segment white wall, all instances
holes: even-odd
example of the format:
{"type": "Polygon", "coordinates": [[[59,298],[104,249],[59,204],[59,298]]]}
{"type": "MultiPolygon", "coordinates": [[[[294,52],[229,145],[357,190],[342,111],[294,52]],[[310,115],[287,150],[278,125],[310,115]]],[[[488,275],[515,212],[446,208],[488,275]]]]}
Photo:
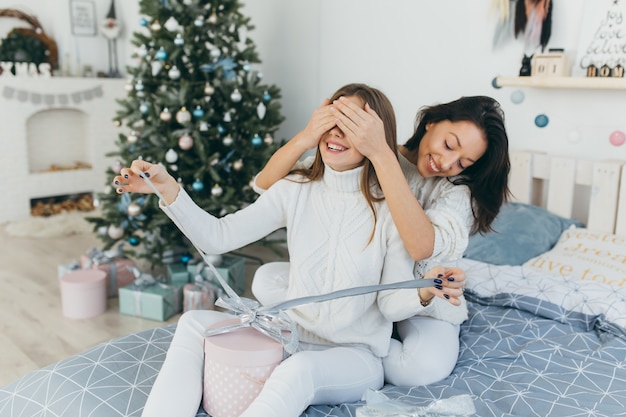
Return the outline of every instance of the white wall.
{"type": "MultiPolygon", "coordinates": [[[[283,95],[283,112],[287,118],[279,133],[278,138],[289,138],[305,125],[312,110],[337,88],[347,82],[366,82],[380,88],[390,96],[398,115],[400,141],[411,133],[415,113],[420,106],[453,99],[463,95],[486,94],[499,99],[505,111],[512,149],[533,148],[566,155],[586,155],[593,158],[626,158],[626,146],[613,147],[607,139],[613,130],[626,131],[626,91],[534,89],[522,89],[526,99],[520,104],[512,104],[511,95],[517,88],[493,89],[491,82],[496,75],[514,76],[518,73],[523,52],[522,40],[513,40],[503,48],[493,51],[492,40],[497,17],[488,10],[492,0],[314,0],[243,0],[243,13],[251,17],[256,29],[250,33],[258,48],[265,80],[280,87],[283,95]],[[550,123],[543,129],[534,126],[534,117],[542,112],[549,117],[550,123]]],[[[554,10],[552,36],[548,47],[564,47],[573,62],[575,57],[585,0],[554,0],[554,10]]],[[[72,45],[69,29],[69,0],[42,1],[38,0],[20,0],[38,15],[46,30],[56,37],[60,45],[72,45]]],[[[116,0],[118,15],[124,22],[127,30],[120,44],[120,58],[130,55],[131,47],[126,44],[132,27],[139,28],[138,5],[132,0],[116,0]]],[[[106,69],[106,43],[102,37],[78,39],[82,63],[93,62],[95,68],[106,69]]],[[[111,0],[94,0],[97,4],[97,13],[104,18],[111,0]]],[[[0,7],[16,7],[6,0],[0,0],[0,7]]]]}

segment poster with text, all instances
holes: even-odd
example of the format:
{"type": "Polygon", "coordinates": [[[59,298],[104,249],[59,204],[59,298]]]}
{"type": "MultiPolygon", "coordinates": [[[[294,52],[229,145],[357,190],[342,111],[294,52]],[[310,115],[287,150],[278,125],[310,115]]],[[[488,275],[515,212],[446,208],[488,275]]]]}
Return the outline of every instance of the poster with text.
{"type": "Polygon", "coordinates": [[[605,65],[611,68],[620,65],[626,68],[626,0],[586,0],[583,12],[583,18],[577,52],[577,56],[572,72],[572,76],[586,76],[588,66],[593,65],[599,68],[605,65]]]}

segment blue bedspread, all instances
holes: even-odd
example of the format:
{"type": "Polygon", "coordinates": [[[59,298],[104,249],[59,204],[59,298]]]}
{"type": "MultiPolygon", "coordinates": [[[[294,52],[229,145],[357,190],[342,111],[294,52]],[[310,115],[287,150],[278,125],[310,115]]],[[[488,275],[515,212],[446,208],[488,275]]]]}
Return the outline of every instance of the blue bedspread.
{"type": "MultiPolygon", "coordinates": [[[[457,366],[448,378],[438,383],[422,387],[405,387],[387,386],[382,390],[390,397],[411,405],[424,406],[437,399],[443,399],[462,394],[471,394],[478,416],[605,417],[626,416],[626,338],[623,333],[610,331],[603,316],[594,316],[572,311],[533,296],[496,292],[490,296],[470,290],[467,295],[470,318],[461,327],[461,351],[457,366]]],[[[99,345],[87,351],[31,373],[0,390],[0,417],[67,416],[113,417],[118,416],[138,417],[167,351],[173,332],[173,325],[125,336],[99,345]]],[[[360,404],[346,404],[337,406],[310,406],[303,415],[310,417],[354,417],[360,404]]],[[[201,409],[197,416],[207,416],[201,409]]]]}

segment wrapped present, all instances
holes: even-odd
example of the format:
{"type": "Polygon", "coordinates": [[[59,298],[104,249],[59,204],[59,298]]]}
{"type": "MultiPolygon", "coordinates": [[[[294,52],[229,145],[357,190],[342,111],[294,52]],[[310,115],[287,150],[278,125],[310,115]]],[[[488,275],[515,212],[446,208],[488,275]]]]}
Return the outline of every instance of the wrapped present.
{"type": "Polygon", "coordinates": [[[88,269],[89,270],[78,269],[63,275],[60,279],[60,289],[63,315],[68,318],[75,319],[84,319],[97,316],[105,312],[107,307],[107,289],[106,274],[104,271],[88,269]]]}
{"type": "Polygon", "coordinates": [[[135,265],[134,261],[124,256],[120,246],[116,250],[102,251],[96,248],[92,248],[85,254],[81,255],[81,265],[83,269],[98,269],[107,273],[108,289],[108,297],[116,297],[118,294],[118,289],[132,283],[135,279],[132,269],[135,265]]]}
{"type": "Polygon", "coordinates": [[[81,263],[78,261],[74,261],[68,264],[62,264],[57,266],[57,270],[58,276],[59,279],[63,277],[65,275],[71,272],[82,269],[81,268],[81,263]]]}
{"type": "Polygon", "coordinates": [[[166,265],[168,277],[168,282],[172,284],[182,284],[182,285],[190,283],[190,275],[187,269],[187,266],[181,262],[171,263],[166,265]]]}
{"type": "Polygon", "coordinates": [[[168,319],[181,311],[181,288],[177,286],[165,284],[156,280],[149,274],[139,272],[136,268],[132,268],[137,278],[129,285],[119,289],[119,305],[120,313],[127,315],[135,316],[158,321],[164,321],[168,319]]]}
{"type": "Polygon", "coordinates": [[[209,282],[203,281],[198,281],[200,282],[186,284],[183,288],[183,311],[194,310],[213,310],[215,306],[214,303],[217,298],[218,290],[214,285],[209,282]]]}
{"type": "MultiPolygon", "coordinates": [[[[222,255],[219,265],[212,264],[217,271],[230,287],[239,295],[243,294],[246,288],[245,258],[233,255],[222,255]]],[[[222,287],[212,270],[208,268],[206,263],[202,261],[196,262],[189,262],[187,268],[190,272],[193,279],[195,279],[196,275],[201,275],[202,278],[214,284],[218,289],[218,297],[222,294],[222,287]]]]}
{"type": "MultiPolygon", "coordinates": [[[[228,332],[205,338],[204,347],[205,362],[204,367],[204,381],[202,405],[209,414],[214,417],[224,417],[239,416],[252,402],[258,395],[267,379],[275,368],[283,359],[283,347],[281,343],[265,335],[251,327],[245,327],[228,332]]],[[[215,327],[227,326],[233,323],[239,323],[239,319],[233,319],[218,323],[215,327]]]]}

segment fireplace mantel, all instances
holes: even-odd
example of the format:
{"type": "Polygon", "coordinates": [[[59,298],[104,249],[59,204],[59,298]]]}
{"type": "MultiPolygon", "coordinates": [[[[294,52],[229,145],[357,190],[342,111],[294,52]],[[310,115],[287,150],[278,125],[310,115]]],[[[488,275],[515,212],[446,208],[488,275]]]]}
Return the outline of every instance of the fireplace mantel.
{"type": "Polygon", "coordinates": [[[0,223],[22,219],[30,217],[30,204],[32,199],[79,193],[102,191],[106,183],[106,168],[115,162],[104,155],[115,149],[115,143],[120,129],[112,123],[119,105],[114,101],[125,96],[124,79],[50,77],[46,78],[16,77],[0,76],[0,125],[2,129],[2,149],[0,153],[0,194],[3,200],[0,211],[0,223]],[[73,170],[44,171],[41,167],[47,157],[51,159],[50,163],[58,163],[62,165],[72,159],[82,159],[89,167],[73,170]]]}

